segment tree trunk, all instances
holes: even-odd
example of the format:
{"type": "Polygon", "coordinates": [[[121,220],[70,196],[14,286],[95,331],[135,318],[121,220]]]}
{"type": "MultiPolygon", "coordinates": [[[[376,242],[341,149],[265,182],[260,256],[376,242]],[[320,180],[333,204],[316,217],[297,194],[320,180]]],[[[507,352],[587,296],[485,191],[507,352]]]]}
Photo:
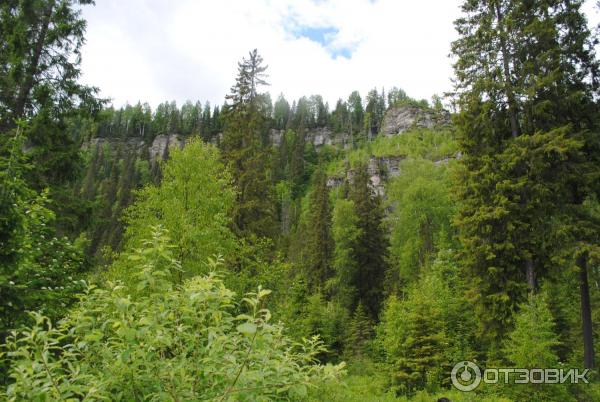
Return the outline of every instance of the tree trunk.
{"type": "Polygon", "coordinates": [[[535,269],[533,261],[531,257],[527,257],[525,261],[528,290],[530,294],[534,294],[536,291],[536,284],[535,269]]]}
{"type": "Polygon", "coordinates": [[[594,367],[594,353],[593,334],[592,319],[590,299],[588,278],[587,257],[587,253],[582,253],[577,259],[576,263],[580,271],[580,287],[581,309],[582,326],[583,334],[584,358],[584,368],[591,369],[594,367]]]}
{"type": "Polygon", "coordinates": [[[24,116],[26,105],[32,88],[35,82],[35,76],[37,75],[41,56],[44,46],[55,2],[51,1],[44,12],[40,26],[40,32],[36,40],[31,59],[27,68],[24,80],[21,85],[15,101],[14,112],[14,118],[18,119],[24,116]]]}
{"type": "Polygon", "coordinates": [[[510,66],[510,58],[506,40],[506,33],[503,24],[503,16],[499,1],[500,0],[495,1],[495,8],[498,25],[500,43],[503,63],[504,83],[508,106],[512,137],[515,138],[520,134],[520,129],[518,121],[517,103],[511,81],[510,66]]]}

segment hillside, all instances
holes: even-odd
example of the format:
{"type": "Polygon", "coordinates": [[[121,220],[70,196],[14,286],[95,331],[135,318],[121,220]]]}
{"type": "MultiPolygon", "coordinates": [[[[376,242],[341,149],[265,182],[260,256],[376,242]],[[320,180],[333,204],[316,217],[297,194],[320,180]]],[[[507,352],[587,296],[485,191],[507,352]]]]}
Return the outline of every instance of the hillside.
{"type": "MultiPolygon", "coordinates": [[[[133,200],[133,192],[147,184],[158,182],[160,177],[160,162],[166,160],[172,147],[182,149],[185,143],[195,135],[197,131],[186,131],[177,126],[167,134],[148,134],[148,129],[128,130],[135,125],[135,107],[113,112],[112,122],[108,118],[92,132],[80,134],[86,139],[81,146],[87,157],[86,170],[81,182],[76,185],[76,190],[93,205],[93,218],[89,219],[90,226],[91,254],[99,253],[105,245],[116,251],[120,249],[124,227],[121,223],[121,217],[124,210],[133,200]]],[[[387,109],[382,121],[382,131],[354,147],[348,132],[336,132],[331,125],[310,128],[304,131],[307,153],[323,154],[330,159],[327,169],[329,186],[334,188],[352,177],[354,166],[359,163],[367,163],[371,182],[378,193],[384,194],[384,182],[398,174],[400,162],[407,157],[420,157],[440,163],[454,157],[457,152],[452,140],[452,128],[449,114],[445,111],[436,111],[427,107],[408,103],[387,109]]],[[[274,128],[268,129],[268,140],[276,154],[290,152],[282,149],[284,135],[293,136],[296,129],[292,126],[286,130],[274,128]]],[[[223,134],[218,132],[209,140],[218,146],[223,134]]],[[[154,126],[156,122],[148,119],[147,126],[154,126]]]]}

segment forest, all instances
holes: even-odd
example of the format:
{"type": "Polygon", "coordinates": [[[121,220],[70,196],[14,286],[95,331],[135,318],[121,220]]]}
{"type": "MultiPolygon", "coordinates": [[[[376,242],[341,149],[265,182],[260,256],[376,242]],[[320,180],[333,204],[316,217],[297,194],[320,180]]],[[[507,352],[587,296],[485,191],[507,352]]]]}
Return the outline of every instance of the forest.
{"type": "Polygon", "coordinates": [[[87,30],[81,7],[94,7],[91,0],[5,0],[0,5],[0,400],[13,401],[502,401],[600,401],[599,361],[600,337],[600,64],[595,51],[599,33],[590,29],[580,0],[464,0],[455,27],[459,38],[451,44],[454,76],[454,91],[428,100],[414,98],[398,87],[349,92],[331,106],[318,94],[292,99],[268,93],[270,67],[256,48],[241,56],[229,93],[220,105],[199,101],[113,106],[97,89],[81,83],[81,52],[87,30]],[[463,362],[505,370],[506,381],[484,381],[469,393],[455,382],[455,369],[463,362]],[[532,381],[519,384],[515,370],[576,369],[585,373],[585,381],[532,381]]]}

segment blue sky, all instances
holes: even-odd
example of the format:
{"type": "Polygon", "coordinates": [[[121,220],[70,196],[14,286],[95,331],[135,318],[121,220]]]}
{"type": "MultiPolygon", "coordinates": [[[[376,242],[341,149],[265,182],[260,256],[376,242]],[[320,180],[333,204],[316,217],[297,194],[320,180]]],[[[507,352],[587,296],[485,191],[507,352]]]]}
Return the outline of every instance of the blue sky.
{"type": "MultiPolygon", "coordinates": [[[[331,104],[358,89],[363,95],[373,88],[401,87],[412,97],[430,99],[433,94],[441,94],[451,89],[452,61],[449,57],[451,42],[456,36],[452,22],[460,15],[459,0],[172,0],[101,0],[94,7],[84,6],[84,15],[88,20],[87,42],[83,50],[83,80],[100,88],[103,96],[112,98],[115,106],[142,101],[154,106],[165,100],[175,100],[180,104],[189,99],[221,104],[235,79],[237,62],[252,49],[257,48],[269,66],[269,89],[274,99],[282,91],[290,101],[304,95],[320,94],[331,104]]],[[[594,0],[588,0],[585,5],[590,20],[597,24],[598,18],[594,0]]]]}
{"type": "Polygon", "coordinates": [[[319,44],[327,50],[331,56],[334,59],[340,56],[350,59],[352,55],[353,47],[349,45],[342,47],[330,47],[335,38],[339,33],[339,29],[333,26],[321,27],[299,26],[291,33],[299,38],[303,37],[319,44]]]}

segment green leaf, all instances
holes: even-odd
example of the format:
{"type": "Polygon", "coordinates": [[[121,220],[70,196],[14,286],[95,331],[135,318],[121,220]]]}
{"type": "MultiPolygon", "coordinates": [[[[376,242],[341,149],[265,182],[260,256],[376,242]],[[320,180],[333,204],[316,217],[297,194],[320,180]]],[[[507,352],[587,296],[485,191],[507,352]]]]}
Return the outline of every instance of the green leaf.
{"type": "Polygon", "coordinates": [[[251,335],[257,332],[257,327],[254,323],[246,322],[248,323],[244,323],[237,326],[237,331],[245,335],[251,335]]]}
{"type": "Polygon", "coordinates": [[[302,384],[297,384],[290,387],[288,392],[291,397],[299,398],[305,398],[307,395],[307,389],[306,385],[302,384]]]}

